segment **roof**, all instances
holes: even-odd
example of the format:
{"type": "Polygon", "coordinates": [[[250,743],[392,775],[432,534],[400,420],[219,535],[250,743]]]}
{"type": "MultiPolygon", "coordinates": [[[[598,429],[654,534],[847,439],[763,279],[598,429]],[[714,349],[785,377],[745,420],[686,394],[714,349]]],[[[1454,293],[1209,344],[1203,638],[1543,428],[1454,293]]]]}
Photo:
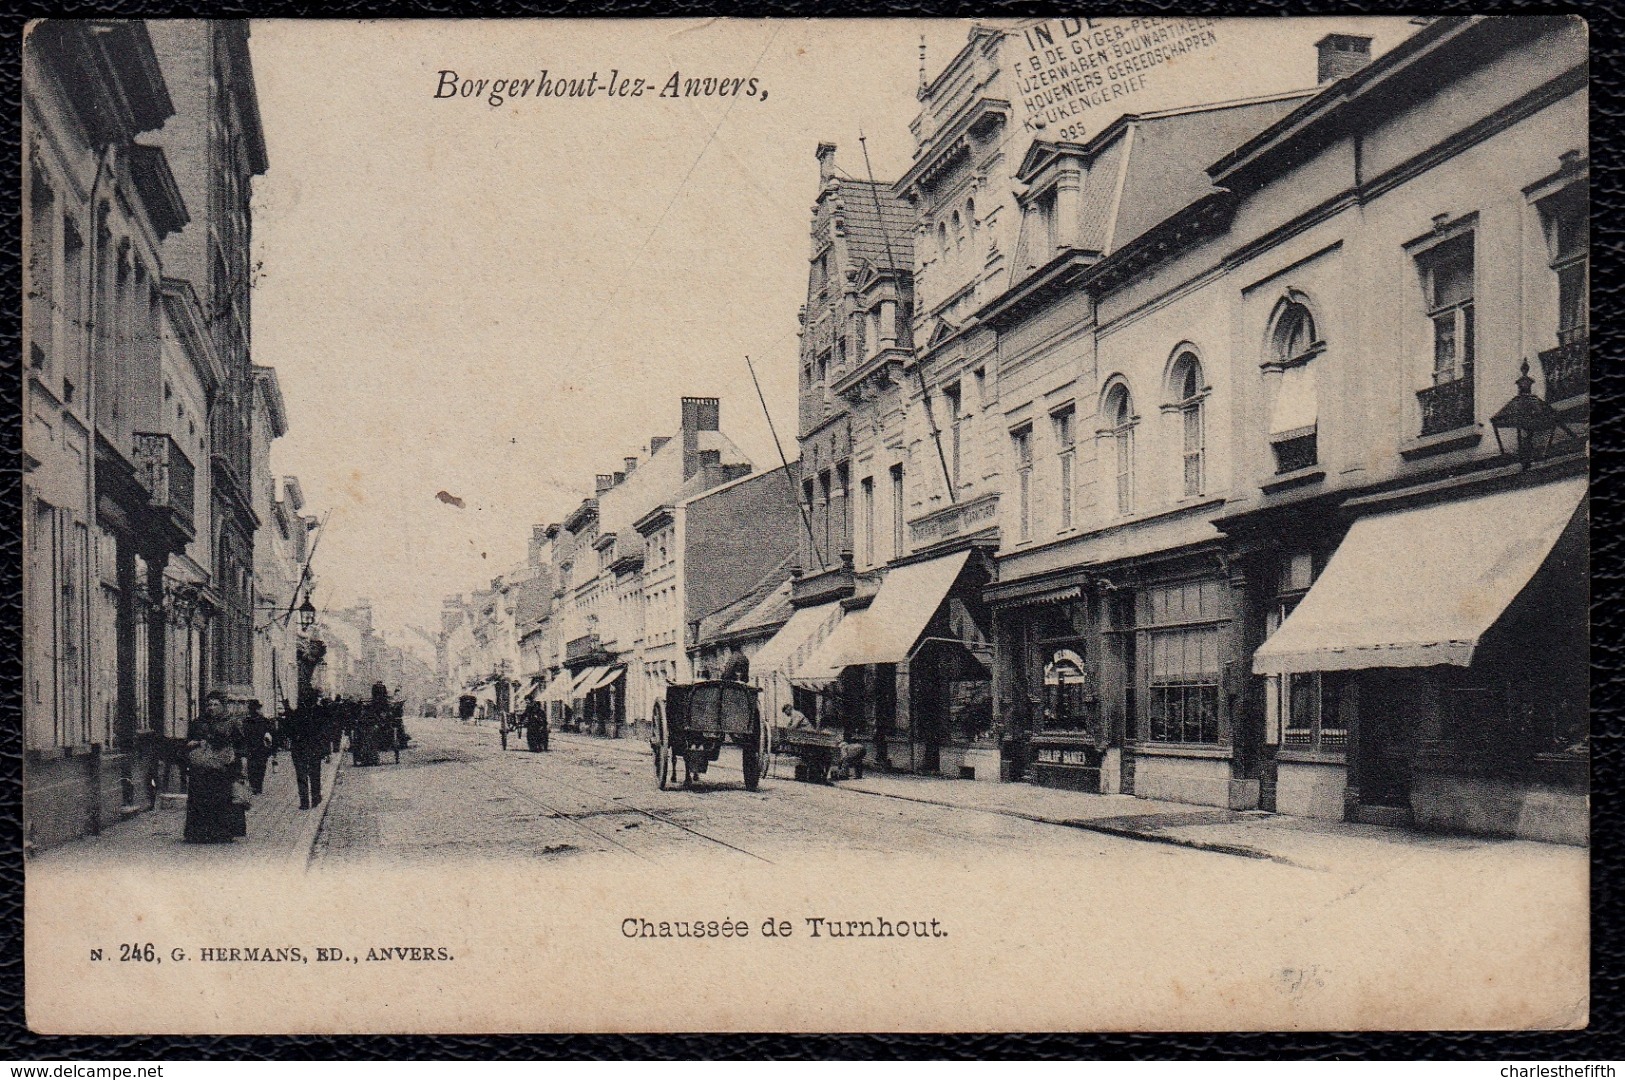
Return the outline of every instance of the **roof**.
{"type": "Polygon", "coordinates": [[[846,240],[849,264],[854,267],[863,263],[886,269],[911,270],[913,265],[913,239],[915,214],[911,207],[893,194],[891,185],[836,177],[829,182],[828,197],[834,201],[832,209],[846,240]]]}
{"type": "Polygon", "coordinates": [[[792,611],[789,601],[791,577],[795,569],[796,557],[791,555],[766,574],[745,595],[701,619],[696,637],[699,644],[703,645],[726,636],[731,637],[753,631],[770,632],[788,620],[792,611]]]}
{"type": "Polygon", "coordinates": [[[1516,17],[1454,16],[1438,17],[1361,69],[1326,86],[1299,107],[1263,131],[1238,144],[1212,163],[1208,170],[1216,182],[1232,188],[1243,187],[1254,177],[1266,173],[1277,164],[1301,162],[1332,140],[1346,136],[1346,125],[1365,107],[1381,115],[1434,94],[1442,83],[1463,78],[1466,72],[1488,62],[1500,53],[1525,47],[1536,38],[1577,20],[1578,15],[1516,17]]]}

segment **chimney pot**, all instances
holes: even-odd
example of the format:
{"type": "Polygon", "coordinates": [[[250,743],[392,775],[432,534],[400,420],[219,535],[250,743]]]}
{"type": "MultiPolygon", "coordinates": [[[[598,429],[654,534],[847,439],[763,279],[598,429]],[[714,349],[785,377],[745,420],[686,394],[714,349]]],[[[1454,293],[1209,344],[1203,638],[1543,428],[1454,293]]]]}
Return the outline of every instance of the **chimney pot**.
{"type": "Polygon", "coordinates": [[[624,475],[629,476],[633,474],[637,467],[638,459],[634,456],[628,456],[623,459],[625,468],[624,475]]]}
{"type": "Polygon", "coordinates": [[[1316,45],[1318,61],[1317,66],[1317,82],[1322,85],[1345,77],[1370,64],[1372,37],[1366,36],[1334,33],[1322,38],[1316,45]]]}
{"type": "Polygon", "coordinates": [[[670,437],[662,436],[654,436],[649,441],[650,453],[651,457],[657,453],[670,441],[670,437]]]}

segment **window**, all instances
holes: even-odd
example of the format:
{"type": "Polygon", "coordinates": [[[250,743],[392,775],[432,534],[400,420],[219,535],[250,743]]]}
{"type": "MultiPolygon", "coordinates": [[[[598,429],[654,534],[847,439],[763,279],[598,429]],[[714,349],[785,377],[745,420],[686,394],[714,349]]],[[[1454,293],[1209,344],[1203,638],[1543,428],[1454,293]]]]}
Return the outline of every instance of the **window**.
{"type": "Polygon", "coordinates": [[[1219,642],[1222,583],[1213,579],[1149,588],[1143,592],[1142,609],[1147,629],[1147,714],[1141,726],[1141,736],[1151,742],[1170,743],[1215,744],[1219,742],[1219,642]]]}
{"type": "Polygon", "coordinates": [[[1113,443],[1112,459],[1115,479],[1117,511],[1121,515],[1132,514],[1134,506],[1134,487],[1133,483],[1134,451],[1133,441],[1135,420],[1130,393],[1124,383],[1116,383],[1108,392],[1105,403],[1104,416],[1107,432],[1113,443]]]}
{"type": "Polygon", "coordinates": [[[1075,447],[1076,443],[1075,426],[1075,409],[1069,406],[1052,415],[1059,460],[1059,528],[1063,531],[1071,529],[1073,525],[1075,447]]]}
{"type": "Polygon", "coordinates": [[[1018,539],[1023,542],[1031,540],[1032,512],[1031,497],[1032,445],[1032,428],[1028,426],[1011,433],[1018,478],[1018,539]]]}
{"type": "Polygon", "coordinates": [[[1474,358],[1474,283],[1473,234],[1469,232],[1432,248],[1420,260],[1426,294],[1427,314],[1432,326],[1433,364],[1433,381],[1435,385],[1471,377],[1474,358]]]}
{"type": "Polygon", "coordinates": [[[1431,325],[1431,386],[1418,392],[1423,437],[1471,425],[1474,417],[1473,382],[1475,347],[1473,233],[1467,232],[1434,246],[1418,257],[1418,266],[1422,276],[1427,317],[1431,325]]]}
{"type": "Polygon", "coordinates": [[[1062,648],[1054,651],[1043,667],[1044,712],[1041,718],[1041,727],[1046,730],[1065,731],[1084,731],[1090,728],[1091,712],[1088,699],[1088,679],[1083,657],[1074,648],[1062,648]]]}
{"type": "Polygon", "coordinates": [[[873,477],[864,477],[860,483],[861,512],[863,525],[861,557],[865,566],[874,566],[875,489],[873,477]]]}
{"type": "Polygon", "coordinates": [[[955,249],[959,250],[963,248],[965,237],[965,233],[963,219],[961,213],[956,210],[952,216],[952,230],[954,241],[955,249]]]}
{"type": "Polygon", "coordinates": [[[30,334],[28,353],[30,366],[42,370],[49,368],[52,351],[52,328],[56,309],[55,268],[55,226],[57,218],[54,194],[42,170],[37,167],[31,171],[29,199],[30,226],[27,293],[28,327],[30,334]]]}
{"type": "Polygon", "coordinates": [[[905,514],[904,491],[904,470],[901,464],[891,466],[890,474],[892,501],[892,523],[893,557],[901,557],[904,552],[904,532],[905,514]]]}
{"type": "Polygon", "coordinates": [[[1311,311],[1300,299],[1286,298],[1277,307],[1270,339],[1270,354],[1264,369],[1280,373],[1271,414],[1269,436],[1276,463],[1276,473],[1287,473],[1309,468],[1318,463],[1318,406],[1315,370],[1310,361],[1322,350],[1311,311]]]}
{"type": "Polygon", "coordinates": [[[974,199],[967,199],[964,210],[968,231],[973,244],[978,230],[979,224],[977,220],[974,199]]]}
{"type": "Polygon", "coordinates": [[[949,473],[952,489],[949,497],[954,500],[962,484],[961,474],[962,428],[962,393],[960,384],[956,382],[944,389],[943,396],[950,427],[950,442],[949,473]]]}
{"type": "Polygon", "coordinates": [[[1586,194],[1579,184],[1545,204],[1543,215],[1551,258],[1551,267],[1558,279],[1558,339],[1564,345],[1588,337],[1589,305],[1588,214],[1586,194]]]}
{"type": "MultiPolygon", "coordinates": [[[[1283,748],[1324,752],[1342,753],[1347,749],[1350,720],[1356,701],[1352,675],[1342,672],[1315,672],[1273,676],[1267,682],[1266,727],[1272,734],[1279,731],[1279,741],[1283,748]]],[[[1266,618],[1266,634],[1273,634],[1305,595],[1315,576],[1312,556],[1307,552],[1291,554],[1283,558],[1279,569],[1276,604],[1266,618]]]]}
{"type": "Polygon", "coordinates": [[[828,564],[834,563],[835,548],[832,543],[832,474],[826,470],[819,475],[820,517],[819,521],[823,553],[828,564]]]}
{"type": "Polygon", "coordinates": [[[948,238],[947,227],[945,223],[939,222],[937,226],[937,243],[939,259],[945,259],[948,252],[948,238]]]}
{"type": "Polygon", "coordinates": [[[1200,362],[1193,353],[1185,352],[1176,360],[1173,371],[1174,406],[1179,416],[1182,436],[1182,490],[1185,497],[1199,496],[1203,493],[1205,482],[1205,438],[1203,406],[1204,389],[1200,362]]]}
{"type": "Polygon", "coordinates": [[[850,552],[852,538],[849,506],[850,498],[850,486],[849,465],[843,462],[836,465],[834,492],[836,503],[833,508],[834,524],[834,540],[840,552],[850,552]]]}
{"type": "Polygon", "coordinates": [[[1557,347],[1538,353],[1548,401],[1560,401],[1582,396],[1589,391],[1589,280],[1587,195],[1584,183],[1574,183],[1539,203],[1557,289],[1557,347]]]}

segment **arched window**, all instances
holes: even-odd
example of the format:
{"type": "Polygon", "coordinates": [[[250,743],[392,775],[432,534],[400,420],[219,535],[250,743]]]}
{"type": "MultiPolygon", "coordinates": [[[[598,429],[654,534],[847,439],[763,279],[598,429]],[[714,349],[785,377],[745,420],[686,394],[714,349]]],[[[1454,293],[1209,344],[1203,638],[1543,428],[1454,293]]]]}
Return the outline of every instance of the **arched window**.
{"type": "Polygon", "coordinates": [[[939,222],[937,226],[937,244],[940,258],[946,258],[948,250],[948,238],[947,227],[944,222],[939,222]]]}
{"type": "Polygon", "coordinates": [[[1134,502],[1133,467],[1134,452],[1133,441],[1135,420],[1130,393],[1126,384],[1118,382],[1109,389],[1104,402],[1103,417],[1106,433],[1112,440],[1114,450],[1112,458],[1115,475],[1118,513],[1124,515],[1132,513],[1134,502]]]}
{"type": "Polygon", "coordinates": [[[1315,372],[1312,362],[1323,350],[1310,309],[1296,293],[1278,302],[1271,325],[1265,371],[1280,373],[1270,417],[1269,438],[1276,461],[1277,473],[1285,473],[1310,468],[1318,463],[1318,405],[1315,372]]]}
{"type": "Polygon", "coordinates": [[[1170,387],[1173,409],[1179,414],[1182,433],[1182,489],[1185,497],[1201,496],[1205,486],[1205,419],[1203,408],[1205,393],[1200,361],[1194,352],[1184,351],[1179,354],[1172,367],[1170,387]]]}
{"type": "Polygon", "coordinates": [[[979,224],[977,220],[976,215],[974,199],[967,199],[965,207],[965,218],[970,236],[974,240],[979,224]]]}
{"type": "Polygon", "coordinates": [[[964,225],[962,216],[960,212],[956,210],[952,216],[952,230],[956,250],[963,248],[965,237],[964,225]]]}

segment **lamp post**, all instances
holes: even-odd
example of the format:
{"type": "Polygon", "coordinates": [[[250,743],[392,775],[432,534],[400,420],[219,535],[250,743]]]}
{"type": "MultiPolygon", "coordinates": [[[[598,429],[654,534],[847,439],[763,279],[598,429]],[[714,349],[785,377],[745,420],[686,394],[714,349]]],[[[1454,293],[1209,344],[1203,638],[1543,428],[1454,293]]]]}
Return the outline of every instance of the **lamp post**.
{"type": "Polygon", "coordinates": [[[1534,381],[1529,374],[1529,365],[1526,359],[1521,366],[1521,374],[1516,381],[1517,393],[1490,420],[1500,453],[1505,456],[1510,451],[1506,441],[1512,440],[1512,448],[1523,467],[1527,468],[1547,453],[1559,428],[1572,438],[1573,433],[1549,403],[1531,391],[1534,381]]]}
{"type": "Polygon", "coordinates": [[[297,609],[300,629],[307,632],[312,629],[316,620],[317,613],[310,595],[307,593],[302,603],[297,609]]]}

